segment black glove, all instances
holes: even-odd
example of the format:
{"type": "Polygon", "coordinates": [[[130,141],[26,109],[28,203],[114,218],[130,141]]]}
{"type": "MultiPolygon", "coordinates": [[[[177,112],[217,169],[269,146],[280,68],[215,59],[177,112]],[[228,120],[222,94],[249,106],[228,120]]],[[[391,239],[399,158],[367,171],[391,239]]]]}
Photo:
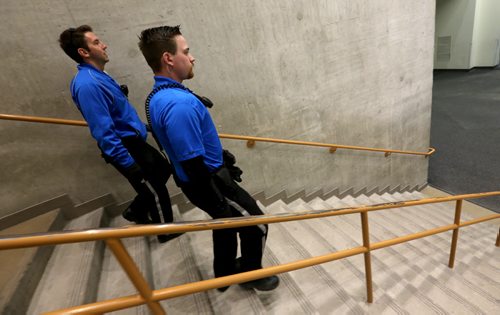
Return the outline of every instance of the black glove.
{"type": "Polygon", "coordinates": [[[129,181],[133,186],[137,185],[142,183],[144,179],[144,175],[140,167],[136,162],[129,167],[125,169],[124,170],[123,174],[129,181]]]}
{"type": "Polygon", "coordinates": [[[235,165],[236,161],[235,156],[228,150],[224,149],[223,152],[223,160],[225,165],[227,166],[231,166],[235,165]]]}
{"type": "Polygon", "coordinates": [[[236,161],[235,157],[232,153],[227,150],[223,150],[223,161],[225,166],[228,170],[230,174],[232,179],[238,182],[242,182],[241,176],[243,172],[239,167],[235,166],[236,161]]]}

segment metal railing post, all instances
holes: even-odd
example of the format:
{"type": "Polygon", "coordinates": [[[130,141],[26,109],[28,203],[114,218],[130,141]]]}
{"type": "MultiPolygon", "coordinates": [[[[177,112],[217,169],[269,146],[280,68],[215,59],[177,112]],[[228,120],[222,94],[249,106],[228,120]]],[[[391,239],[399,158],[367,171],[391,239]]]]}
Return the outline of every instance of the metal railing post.
{"type": "Polygon", "coordinates": [[[370,250],[371,250],[369,234],[368,213],[365,211],[360,213],[361,215],[362,232],[363,240],[363,246],[368,250],[365,254],[364,252],[365,271],[367,291],[367,302],[372,304],[373,300],[372,274],[371,265],[371,254],[370,250]]]}
{"type": "Polygon", "coordinates": [[[142,297],[146,300],[146,303],[150,309],[153,314],[158,315],[165,315],[166,313],[162,306],[157,302],[151,300],[152,295],[152,291],[136,265],[126,249],[120,239],[106,239],[107,244],[117,259],[129,278],[137,289],[142,297]]]}
{"type": "Polygon", "coordinates": [[[456,249],[458,241],[458,237],[460,224],[460,220],[462,205],[463,199],[462,201],[461,199],[456,201],[455,213],[454,224],[456,226],[453,231],[451,248],[450,250],[449,265],[448,263],[449,268],[453,268],[455,259],[456,249]]]}

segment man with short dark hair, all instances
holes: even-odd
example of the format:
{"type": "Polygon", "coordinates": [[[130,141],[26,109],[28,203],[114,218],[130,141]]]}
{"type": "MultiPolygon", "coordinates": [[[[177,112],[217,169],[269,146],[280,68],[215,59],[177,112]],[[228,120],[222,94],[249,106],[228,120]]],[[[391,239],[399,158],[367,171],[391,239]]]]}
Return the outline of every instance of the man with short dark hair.
{"type": "MultiPolygon", "coordinates": [[[[126,177],[138,195],[129,207],[122,213],[125,219],[141,224],[148,223],[161,223],[158,207],[162,210],[165,222],[173,222],[173,217],[169,195],[165,185],[171,173],[171,167],[166,159],[155,149],[146,142],[147,133],[145,124],[141,121],[136,111],[130,103],[124,90],[111,76],[104,72],[105,65],[109,60],[106,50],[107,46],[93,32],[92,28],[86,24],[75,28],[68,28],[60,34],[59,42],[61,47],[69,57],[78,63],[78,72],[73,79],[70,87],[73,100],[87,122],[92,135],[96,140],[106,162],[111,163],[120,173],[126,177]]],[[[158,235],[159,242],[164,242],[172,238],[172,235],[158,235]]]]}
{"type": "MultiPolygon", "coordinates": [[[[192,203],[206,212],[213,218],[238,217],[263,214],[254,199],[232,179],[236,178],[224,164],[223,151],[218,134],[211,117],[202,99],[181,84],[194,76],[193,68],[195,59],[191,54],[186,40],[182,35],[179,27],[162,26],[144,30],[140,36],[139,46],[147,62],[155,74],[155,83],[153,91],[148,98],[146,106],[153,132],[166,152],[174,168],[177,182],[183,192],[192,203]]],[[[219,277],[262,268],[262,257],[268,230],[267,224],[240,228],[213,230],[214,258],[214,275],[219,277]],[[237,233],[241,241],[241,258],[237,259],[237,233]]],[[[244,287],[267,291],[275,289],[279,284],[279,279],[276,275],[240,284],[244,287]]],[[[218,289],[223,292],[227,287],[218,289]]]]}

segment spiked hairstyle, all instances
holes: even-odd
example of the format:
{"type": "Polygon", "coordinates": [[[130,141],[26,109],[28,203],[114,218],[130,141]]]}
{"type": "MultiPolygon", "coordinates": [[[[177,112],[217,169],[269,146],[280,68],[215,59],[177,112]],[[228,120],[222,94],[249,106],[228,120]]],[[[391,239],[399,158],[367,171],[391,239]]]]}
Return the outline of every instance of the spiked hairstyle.
{"type": "Polygon", "coordinates": [[[155,73],[161,70],[161,59],[164,52],[168,52],[175,55],[177,48],[175,37],[179,35],[182,35],[180,31],[180,25],[175,26],[163,26],[151,28],[142,31],[139,37],[139,41],[138,45],[148,64],[155,73]]]}

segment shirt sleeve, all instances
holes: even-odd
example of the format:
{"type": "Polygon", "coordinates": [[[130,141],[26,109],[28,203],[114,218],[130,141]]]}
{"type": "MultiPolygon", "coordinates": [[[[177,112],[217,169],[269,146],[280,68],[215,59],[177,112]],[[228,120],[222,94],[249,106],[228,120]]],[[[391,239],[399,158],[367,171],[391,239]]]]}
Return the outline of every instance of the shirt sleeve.
{"type": "Polygon", "coordinates": [[[205,114],[203,108],[199,108],[198,104],[191,102],[175,105],[167,118],[168,122],[164,125],[168,126],[166,131],[167,137],[171,142],[174,153],[179,161],[184,161],[205,154],[201,124],[205,114]]]}
{"type": "Polygon", "coordinates": [[[100,87],[92,84],[85,84],[78,89],[77,98],[80,105],[80,109],[89,126],[92,135],[97,141],[98,145],[104,154],[112,158],[114,162],[125,168],[129,167],[135,163],[134,159],[129,155],[128,151],[123,145],[122,141],[115,131],[115,126],[109,108],[113,103],[113,96],[100,87]]]}

